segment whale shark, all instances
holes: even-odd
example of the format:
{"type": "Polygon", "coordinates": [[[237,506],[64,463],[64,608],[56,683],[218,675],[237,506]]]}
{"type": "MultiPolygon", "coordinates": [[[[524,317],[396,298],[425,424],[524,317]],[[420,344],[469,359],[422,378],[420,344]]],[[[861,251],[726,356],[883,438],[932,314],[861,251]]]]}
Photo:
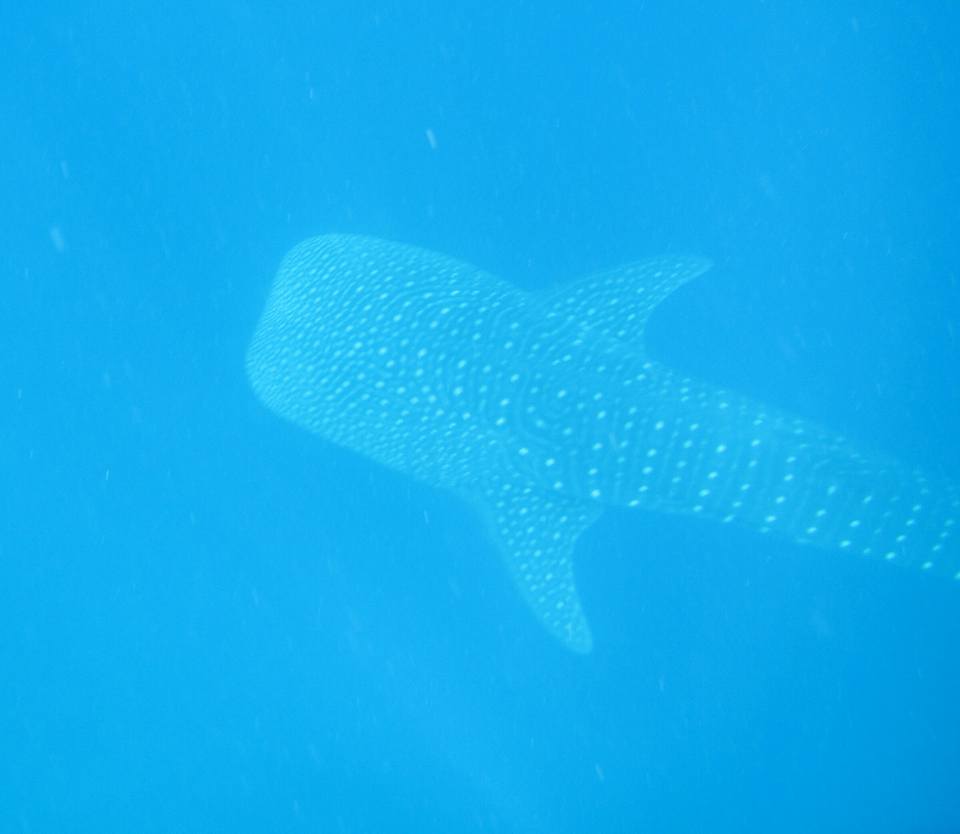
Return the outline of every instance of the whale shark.
{"type": "Polygon", "coordinates": [[[352,234],[327,234],[302,241],[283,258],[246,354],[246,371],[254,393],[274,413],[321,437],[428,484],[454,492],[476,509],[518,590],[540,623],[570,650],[589,653],[594,642],[576,587],[573,556],[578,537],[611,506],[685,515],[748,528],[801,543],[908,565],[960,581],[960,546],[956,537],[960,492],[953,481],[925,473],[888,456],[861,451],[839,433],[666,367],[649,356],[643,338],[649,317],[668,295],[711,268],[707,258],[665,255],[631,263],[541,292],[528,292],[468,263],[411,245],[352,234]]]}

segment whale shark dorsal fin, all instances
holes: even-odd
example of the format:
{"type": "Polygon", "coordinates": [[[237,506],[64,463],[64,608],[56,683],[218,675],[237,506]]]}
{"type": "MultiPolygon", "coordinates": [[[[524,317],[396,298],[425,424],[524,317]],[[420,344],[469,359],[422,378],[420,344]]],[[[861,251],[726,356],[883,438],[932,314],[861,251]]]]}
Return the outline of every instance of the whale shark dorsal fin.
{"type": "Polygon", "coordinates": [[[570,282],[558,288],[540,294],[540,301],[548,310],[547,316],[561,316],[567,321],[589,329],[596,333],[641,348],[648,318],[656,307],[679,287],[707,271],[712,265],[711,261],[701,256],[661,256],[632,262],[570,282]]]}
{"type": "Polygon", "coordinates": [[[509,480],[480,491],[465,492],[464,496],[486,522],[489,532],[518,590],[541,624],[568,648],[580,654],[592,651],[592,635],[580,602],[573,571],[573,553],[578,538],[602,513],[602,507],[540,491],[531,486],[509,480]]]}

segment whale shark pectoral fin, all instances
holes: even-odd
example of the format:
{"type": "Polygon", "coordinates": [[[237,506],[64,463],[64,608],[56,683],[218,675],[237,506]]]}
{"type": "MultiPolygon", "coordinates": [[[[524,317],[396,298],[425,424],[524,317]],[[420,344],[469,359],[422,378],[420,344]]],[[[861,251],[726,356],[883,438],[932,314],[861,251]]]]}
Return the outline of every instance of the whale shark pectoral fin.
{"type": "Polygon", "coordinates": [[[681,286],[707,271],[713,265],[710,260],[697,256],[661,256],[625,264],[613,269],[587,276],[538,295],[549,316],[561,316],[564,320],[587,328],[596,333],[641,347],[646,323],[653,310],[668,296],[681,286]]]}
{"type": "Polygon", "coordinates": [[[545,493],[532,487],[505,483],[498,488],[470,494],[468,499],[481,513],[519,591],[542,625],[568,648],[579,653],[589,653],[592,648],[592,635],[581,606],[574,579],[573,562],[574,548],[579,535],[602,514],[600,507],[545,493]]]}

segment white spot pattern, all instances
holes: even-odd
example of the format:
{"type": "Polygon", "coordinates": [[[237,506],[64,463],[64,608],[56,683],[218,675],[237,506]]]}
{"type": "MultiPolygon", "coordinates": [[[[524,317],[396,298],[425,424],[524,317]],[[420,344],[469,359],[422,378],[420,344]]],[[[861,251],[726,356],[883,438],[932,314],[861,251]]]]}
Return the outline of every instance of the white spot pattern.
{"type": "Polygon", "coordinates": [[[256,394],[273,410],[319,435],[429,483],[476,496],[493,511],[492,527],[512,574],[542,623],[573,649],[587,650],[591,639],[576,596],[571,559],[576,538],[607,504],[696,515],[748,526],[812,544],[857,552],[960,577],[960,555],[955,532],[960,502],[955,484],[932,480],[897,463],[865,457],[840,436],[729,392],[687,378],[646,359],[641,342],[646,320],[662,298],[709,267],[701,258],[658,258],[616,269],[535,298],[468,264],[412,247],[358,236],[332,235],[304,241],[284,259],[248,353],[247,371],[256,394]]]}

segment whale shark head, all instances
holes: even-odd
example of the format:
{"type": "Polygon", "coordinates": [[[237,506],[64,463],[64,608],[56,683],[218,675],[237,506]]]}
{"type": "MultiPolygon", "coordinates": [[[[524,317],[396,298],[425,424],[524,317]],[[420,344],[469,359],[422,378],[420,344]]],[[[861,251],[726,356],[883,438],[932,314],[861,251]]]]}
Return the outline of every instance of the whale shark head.
{"type": "Polygon", "coordinates": [[[283,259],[247,354],[247,372],[254,391],[271,410],[311,432],[429,484],[456,492],[477,509],[521,594],[542,624],[571,650],[589,652],[593,641],[576,589],[572,555],[578,538],[609,505],[684,514],[747,526],[802,542],[905,562],[960,578],[955,530],[960,504],[954,484],[933,480],[894,461],[860,453],[838,434],[666,368],[648,358],[642,339],[649,315],[666,296],[710,267],[708,260],[687,256],[660,257],[629,264],[545,293],[528,293],[467,263],[413,246],[354,235],[326,235],[301,242],[283,259]]]}

